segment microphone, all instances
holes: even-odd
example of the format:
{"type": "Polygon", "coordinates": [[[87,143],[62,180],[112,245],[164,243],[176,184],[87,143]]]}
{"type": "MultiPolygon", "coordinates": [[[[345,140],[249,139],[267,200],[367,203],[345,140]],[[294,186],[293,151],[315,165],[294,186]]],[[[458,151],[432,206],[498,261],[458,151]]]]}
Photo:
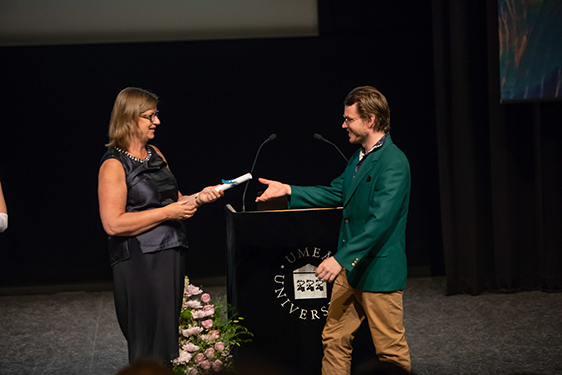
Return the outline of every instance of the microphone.
{"type": "Polygon", "coordinates": [[[315,139],[325,142],[335,147],[346,161],[347,163],[348,161],[348,159],[335,144],[331,142],[326,139],[321,135],[317,133],[315,133],[314,136],[315,139]]]}
{"type": "MultiPolygon", "coordinates": [[[[273,132],[260,146],[257,152],[252,166],[250,172],[250,174],[252,174],[260,151],[263,146],[268,142],[273,140],[276,139],[277,135],[273,132]]],[[[247,181],[244,190],[242,200],[242,212],[245,212],[245,198],[247,189],[250,181],[247,181]]]]}

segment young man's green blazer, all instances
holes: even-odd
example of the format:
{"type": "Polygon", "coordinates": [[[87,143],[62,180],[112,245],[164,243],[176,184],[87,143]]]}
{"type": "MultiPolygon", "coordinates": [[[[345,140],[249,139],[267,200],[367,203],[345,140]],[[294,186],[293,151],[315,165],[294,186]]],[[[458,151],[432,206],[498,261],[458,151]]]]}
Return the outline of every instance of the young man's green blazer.
{"type": "Polygon", "coordinates": [[[388,135],[382,147],[368,154],[358,168],[359,149],[352,157],[343,173],[331,182],[330,186],[303,187],[299,186],[291,186],[290,208],[327,207],[343,207],[343,216],[335,259],[346,271],[349,284],[353,287],[363,291],[380,292],[402,290],[406,285],[407,268],[405,250],[405,233],[410,193],[410,172],[409,163],[405,155],[393,142],[388,135]]]}

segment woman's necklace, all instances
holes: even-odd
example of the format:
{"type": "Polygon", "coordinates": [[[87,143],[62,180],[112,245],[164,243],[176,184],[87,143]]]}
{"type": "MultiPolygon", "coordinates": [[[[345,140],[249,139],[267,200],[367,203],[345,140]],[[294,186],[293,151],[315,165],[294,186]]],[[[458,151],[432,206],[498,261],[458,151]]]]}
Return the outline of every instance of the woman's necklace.
{"type": "Polygon", "coordinates": [[[146,148],[147,152],[147,156],[143,159],[133,156],[126,151],[119,149],[121,148],[115,147],[116,150],[127,156],[131,159],[135,161],[140,163],[144,163],[150,159],[152,154],[151,149],[147,147],[146,148]]]}

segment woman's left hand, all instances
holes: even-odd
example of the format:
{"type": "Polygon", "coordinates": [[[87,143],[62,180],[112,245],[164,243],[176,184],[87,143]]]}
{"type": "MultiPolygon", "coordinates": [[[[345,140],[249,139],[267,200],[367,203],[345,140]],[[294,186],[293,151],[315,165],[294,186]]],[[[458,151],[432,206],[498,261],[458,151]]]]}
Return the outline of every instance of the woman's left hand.
{"type": "Polygon", "coordinates": [[[220,185],[215,185],[217,186],[209,186],[205,188],[199,193],[198,192],[197,203],[200,205],[214,202],[215,201],[221,197],[225,195],[223,190],[216,190],[214,189],[220,185]]]}

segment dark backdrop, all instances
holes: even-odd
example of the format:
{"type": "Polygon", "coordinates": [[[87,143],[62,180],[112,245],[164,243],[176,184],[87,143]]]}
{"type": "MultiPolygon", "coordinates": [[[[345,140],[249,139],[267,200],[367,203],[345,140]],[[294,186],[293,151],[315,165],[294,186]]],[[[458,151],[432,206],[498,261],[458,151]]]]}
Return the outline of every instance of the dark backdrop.
{"type": "MultiPolygon", "coordinates": [[[[2,123],[0,175],[10,215],[10,228],[0,236],[0,286],[23,286],[101,282],[111,281],[105,237],[99,218],[97,199],[97,172],[107,138],[107,126],[115,95],[126,86],[138,86],[159,94],[161,118],[154,142],[165,154],[184,194],[192,193],[208,185],[249,172],[258,146],[273,132],[279,137],[263,147],[253,175],[277,179],[294,184],[327,184],[341,172],[346,163],[334,148],[311,137],[317,132],[338,145],[348,157],[356,150],[341,127],[342,103],[348,91],[359,85],[374,85],[388,97],[392,113],[393,140],[409,156],[412,173],[412,196],[407,237],[409,262],[412,274],[443,274],[434,95],[431,1],[319,1],[320,37],[302,38],[22,47],[0,47],[0,68],[2,123]]],[[[242,188],[228,190],[225,199],[204,207],[188,222],[190,241],[188,273],[193,279],[226,275],[224,205],[228,203],[241,210],[242,188]]],[[[253,200],[261,186],[254,179],[248,187],[247,210],[256,209],[253,200]]]]}
{"type": "MultiPolygon", "coordinates": [[[[496,0],[319,1],[320,37],[161,43],[148,43],[0,48],[0,68],[2,123],[0,175],[10,214],[10,228],[0,236],[0,286],[46,285],[111,281],[105,238],[99,219],[96,193],[97,171],[107,138],[107,124],[115,95],[126,86],[140,86],[161,95],[161,123],[154,143],[164,151],[185,194],[249,171],[259,145],[273,132],[279,138],[263,147],[254,174],[294,184],[326,184],[340,173],[345,163],[335,148],[311,138],[316,131],[339,146],[348,157],[355,151],[341,127],[342,100],[354,86],[375,85],[388,97],[392,111],[393,139],[409,157],[412,169],[412,194],[407,236],[407,252],[411,275],[442,275],[446,264],[447,293],[479,293],[489,290],[562,290],[562,172],[562,134],[561,130],[562,102],[500,104],[496,0]]],[[[188,272],[193,279],[226,275],[224,204],[241,209],[242,188],[235,188],[218,203],[203,207],[189,223],[191,245],[188,272]]],[[[247,210],[254,210],[253,198],[261,187],[254,179],[247,190],[247,210]]]]}
{"type": "MultiPolygon", "coordinates": [[[[472,1],[434,0],[434,20],[437,125],[443,234],[448,294],[463,292],[475,294],[490,290],[514,291],[539,289],[547,291],[558,291],[562,290],[562,141],[561,121],[562,117],[562,102],[532,102],[500,105],[498,23],[497,0],[472,1]]],[[[551,4],[558,0],[545,0],[545,10],[551,4]]],[[[517,1],[524,7],[525,1],[517,1]]]]}

